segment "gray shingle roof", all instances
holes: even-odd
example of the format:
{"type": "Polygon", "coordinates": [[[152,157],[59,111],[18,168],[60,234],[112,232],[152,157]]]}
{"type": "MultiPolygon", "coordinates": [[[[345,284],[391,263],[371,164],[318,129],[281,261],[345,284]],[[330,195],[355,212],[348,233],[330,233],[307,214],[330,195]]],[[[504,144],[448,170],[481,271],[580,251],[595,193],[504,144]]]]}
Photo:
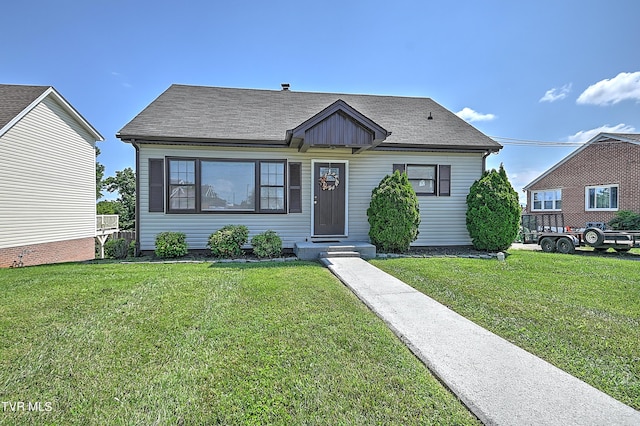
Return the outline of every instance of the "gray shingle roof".
{"type": "Polygon", "coordinates": [[[0,129],[11,121],[49,88],[49,86],[8,85],[4,84],[0,84],[0,129]]]}
{"type": "Polygon", "coordinates": [[[202,141],[230,141],[237,140],[261,142],[285,141],[287,130],[293,129],[328,106],[340,99],[364,115],[392,133],[381,146],[402,145],[426,148],[485,149],[496,151],[501,148],[499,144],[429,98],[345,94],[227,88],[179,85],[172,85],[119,131],[118,137],[122,139],[202,141]],[[431,113],[433,120],[427,120],[431,113]]]}

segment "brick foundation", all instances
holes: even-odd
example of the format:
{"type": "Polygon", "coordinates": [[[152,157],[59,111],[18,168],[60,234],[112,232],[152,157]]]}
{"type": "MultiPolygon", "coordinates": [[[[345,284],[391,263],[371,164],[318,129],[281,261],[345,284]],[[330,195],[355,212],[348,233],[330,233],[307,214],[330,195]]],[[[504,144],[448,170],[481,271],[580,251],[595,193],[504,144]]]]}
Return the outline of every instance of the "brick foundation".
{"type": "Polygon", "coordinates": [[[19,256],[23,253],[22,261],[24,266],[31,266],[35,265],[66,262],[79,261],[94,259],[95,255],[95,239],[91,237],[79,239],[29,245],[7,248],[0,248],[0,267],[10,267],[15,262],[19,262],[19,256]]]}

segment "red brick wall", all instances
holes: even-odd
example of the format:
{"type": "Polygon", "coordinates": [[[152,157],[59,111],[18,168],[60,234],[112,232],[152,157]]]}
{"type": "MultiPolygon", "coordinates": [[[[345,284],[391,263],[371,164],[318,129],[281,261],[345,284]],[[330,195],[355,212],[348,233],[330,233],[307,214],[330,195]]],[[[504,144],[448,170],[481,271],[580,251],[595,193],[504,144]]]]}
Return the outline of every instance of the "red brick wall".
{"type": "Polygon", "coordinates": [[[543,178],[527,191],[527,213],[538,213],[531,211],[531,194],[532,190],[562,189],[562,210],[566,226],[578,228],[584,227],[587,222],[609,222],[615,215],[616,211],[585,211],[585,186],[619,184],[619,210],[630,210],[640,213],[640,145],[617,141],[606,140],[593,143],[543,178]]]}
{"type": "Polygon", "coordinates": [[[0,267],[10,267],[14,261],[19,261],[19,256],[24,252],[22,259],[24,266],[75,261],[81,261],[94,259],[95,255],[95,240],[92,236],[88,238],[38,244],[0,249],[0,267]]]}

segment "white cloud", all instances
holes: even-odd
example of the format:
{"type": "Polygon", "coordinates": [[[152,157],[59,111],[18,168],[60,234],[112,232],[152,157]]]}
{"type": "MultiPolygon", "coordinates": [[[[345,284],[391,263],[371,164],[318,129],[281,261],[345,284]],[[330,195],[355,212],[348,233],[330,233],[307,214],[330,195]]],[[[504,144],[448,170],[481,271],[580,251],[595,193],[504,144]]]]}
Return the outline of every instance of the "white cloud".
{"type": "Polygon", "coordinates": [[[572,83],[568,83],[559,88],[553,88],[546,91],[544,95],[538,102],[553,102],[564,99],[568,94],[571,91],[572,83]]]}
{"type": "Polygon", "coordinates": [[[633,133],[636,129],[632,126],[626,125],[623,123],[613,126],[605,125],[598,128],[587,130],[580,131],[572,135],[567,138],[568,142],[586,142],[594,137],[600,133],[633,133]]]}
{"type": "Polygon", "coordinates": [[[119,72],[113,71],[110,72],[110,73],[114,80],[119,82],[120,83],[122,87],[128,88],[132,88],[133,87],[128,81],[127,76],[119,72]]]}
{"type": "Polygon", "coordinates": [[[490,121],[496,118],[495,114],[485,114],[477,112],[470,108],[466,107],[460,111],[455,114],[464,120],[469,122],[482,121],[490,121]]]}
{"type": "Polygon", "coordinates": [[[605,106],[615,104],[625,100],[635,100],[640,102],[640,72],[628,73],[623,72],[611,79],[604,79],[588,87],[578,98],[576,103],[581,104],[589,104],[605,106]]]}

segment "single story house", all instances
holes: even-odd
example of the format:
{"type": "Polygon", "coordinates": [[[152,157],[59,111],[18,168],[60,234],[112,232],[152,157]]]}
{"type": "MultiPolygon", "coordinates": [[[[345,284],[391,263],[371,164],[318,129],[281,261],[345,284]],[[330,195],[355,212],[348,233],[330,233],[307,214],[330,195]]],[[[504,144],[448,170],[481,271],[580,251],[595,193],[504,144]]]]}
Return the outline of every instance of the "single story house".
{"type": "Polygon", "coordinates": [[[296,243],[325,241],[369,242],[367,211],[372,191],[384,176],[398,169],[405,170],[419,197],[422,220],[416,246],[471,245],[466,226],[466,197],[470,187],[484,172],[486,156],[502,149],[499,144],[429,98],[302,92],[293,91],[284,83],[281,90],[263,90],[176,85],[170,87],[120,130],[116,137],[135,146],[137,177],[137,230],[139,250],[154,251],[155,236],[162,231],[184,231],[189,249],[205,249],[211,233],[228,224],[246,224],[251,236],[272,229],[281,237],[285,248],[295,248],[296,243]]]}
{"type": "Polygon", "coordinates": [[[563,213],[565,226],[578,229],[586,227],[587,223],[606,223],[612,219],[618,210],[631,210],[640,213],[640,134],[600,133],[570,154],[523,188],[527,194],[527,214],[563,213]]]}
{"type": "Polygon", "coordinates": [[[95,142],[104,140],[99,132],[76,111],[53,87],[0,84],[0,267],[86,260],[94,258],[95,251],[94,240],[96,229],[96,197],[95,142]]]}

